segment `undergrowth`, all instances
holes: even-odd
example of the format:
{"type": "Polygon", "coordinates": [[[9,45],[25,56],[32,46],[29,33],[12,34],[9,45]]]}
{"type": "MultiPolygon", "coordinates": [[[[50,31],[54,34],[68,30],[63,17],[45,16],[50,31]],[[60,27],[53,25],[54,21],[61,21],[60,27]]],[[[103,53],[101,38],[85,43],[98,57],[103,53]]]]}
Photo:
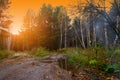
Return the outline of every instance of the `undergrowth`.
{"type": "Polygon", "coordinates": [[[93,68],[99,71],[103,71],[107,73],[114,73],[115,72],[120,70],[120,50],[119,48],[115,50],[109,50],[104,47],[97,47],[93,48],[82,49],[76,48],[65,48],[57,51],[60,53],[62,53],[68,56],[68,65],[69,69],[73,70],[77,70],[80,67],[89,68],[93,68]],[[113,69],[113,71],[111,72],[109,71],[111,70],[113,69]]]}
{"type": "Polygon", "coordinates": [[[42,57],[46,56],[50,54],[50,51],[48,49],[41,47],[37,49],[34,49],[28,52],[30,54],[38,57],[42,57]]]}
{"type": "Polygon", "coordinates": [[[6,58],[12,54],[14,53],[14,51],[2,50],[0,50],[0,60],[6,58]]]}
{"type": "MultiPolygon", "coordinates": [[[[61,54],[63,54],[67,56],[68,58],[67,57],[67,62],[68,70],[76,71],[80,68],[79,67],[87,68],[91,68],[94,69],[98,71],[102,71],[109,74],[110,72],[110,74],[115,72],[120,71],[120,48],[116,48],[116,50],[109,50],[104,47],[103,47],[95,46],[97,47],[83,49],[77,48],[65,48],[57,50],[56,53],[61,54]]],[[[40,57],[40,58],[48,55],[52,53],[47,49],[45,48],[39,48],[31,51],[29,51],[29,54],[34,55],[40,57]]]]}

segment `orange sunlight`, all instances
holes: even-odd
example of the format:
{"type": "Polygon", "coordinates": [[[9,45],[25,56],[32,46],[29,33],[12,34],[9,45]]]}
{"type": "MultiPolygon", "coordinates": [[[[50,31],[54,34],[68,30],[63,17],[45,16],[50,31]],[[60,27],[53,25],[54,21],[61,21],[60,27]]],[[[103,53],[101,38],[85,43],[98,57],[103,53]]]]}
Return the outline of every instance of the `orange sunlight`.
{"type": "MultiPolygon", "coordinates": [[[[36,12],[34,13],[37,13],[42,5],[42,4],[46,3],[44,4],[51,4],[53,6],[61,6],[61,5],[66,7],[70,7],[70,5],[74,5],[75,4],[77,0],[10,0],[11,2],[10,8],[9,11],[10,15],[14,16],[13,17],[12,21],[13,19],[13,26],[12,24],[13,28],[12,33],[16,34],[20,33],[18,31],[22,25],[23,21],[23,19],[25,15],[28,10],[28,9],[32,9],[36,12]],[[13,29],[16,28],[18,29],[13,29]]],[[[84,3],[84,0],[80,0],[83,1],[84,3]]]]}
{"type": "Polygon", "coordinates": [[[19,35],[20,28],[22,23],[15,21],[17,22],[12,23],[10,28],[10,32],[14,35],[19,35]]]}
{"type": "Polygon", "coordinates": [[[12,30],[12,34],[15,35],[19,35],[19,32],[16,30],[12,30]]]}
{"type": "Polygon", "coordinates": [[[14,16],[12,17],[13,23],[12,24],[12,28],[11,32],[14,34],[19,34],[19,30],[20,28],[23,24],[21,23],[23,23],[23,19],[25,15],[28,10],[29,9],[33,9],[35,12],[36,14],[38,12],[40,8],[44,3],[47,4],[51,4],[53,6],[60,6],[61,5],[67,7],[69,4],[74,2],[74,0],[56,0],[58,1],[54,0],[10,0],[11,2],[10,8],[9,11],[10,15],[14,16]]]}
{"type": "Polygon", "coordinates": [[[13,35],[19,35],[19,29],[14,28],[10,28],[12,29],[10,30],[13,35]]]}

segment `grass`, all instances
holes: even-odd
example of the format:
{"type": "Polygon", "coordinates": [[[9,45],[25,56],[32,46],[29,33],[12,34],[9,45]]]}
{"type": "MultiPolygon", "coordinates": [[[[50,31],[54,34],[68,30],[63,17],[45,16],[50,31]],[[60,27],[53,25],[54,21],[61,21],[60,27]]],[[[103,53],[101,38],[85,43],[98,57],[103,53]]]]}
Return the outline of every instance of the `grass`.
{"type": "Polygon", "coordinates": [[[0,60],[6,58],[12,54],[13,53],[15,53],[13,51],[1,50],[0,51],[0,60]]]}
{"type": "Polygon", "coordinates": [[[40,58],[46,56],[50,54],[50,51],[48,49],[41,47],[35,50],[29,51],[28,53],[35,56],[40,57],[40,58]]]}
{"type": "Polygon", "coordinates": [[[57,51],[60,53],[66,54],[68,57],[68,64],[69,68],[72,68],[70,69],[77,67],[75,66],[80,66],[86,68],[94,68],[98,70],[106,71],[106,73],[108,69],[109,71],[109,68],[113,68],[118,70],[119,68],[120,70],[120,48],[119,48],[115,50],[107,50],[106,48],[102,47],[98,47],[96,48],[89,48],[85,49],[73,48],[67,48],[59,50],[57,51]]]}
{"type": "MultiPolygon", "coordinates": [[[[103,73],[103,75],[107,75],[105,74],[111,75],[111,70],[115,70],[112,72],[120,72],[120,48],[116,48],[115,50],[109,50],[103,47],[88,48],[84,49],[76,48],[66,48],[60,49],[54,52],[52,52],[45,48],[41,47],[37,49],[34,49],[28,52],[31,55],[37,56],[37,57],[41,58],[45,56],[50,55],[55,53],[59,54],[63,54],[67,56],[67,69],[68,71],[72,71],[74,73],[79,73],[79,68],[83,68],[89,70],[95,70],[97,74],[98,73],[103,73]]],[[[12,54],[11,51],[2,50],[1,52],[0,50],[0,60],[6,58],[10,55],[12,54]]]]}
{"type": "MultiPolygon", "coordinates": [[[[67,60],[68,70],[78,71],[76,70],[80,67],[89,68],[93,68],[97,70],[97,71],[100,70],[105,72],[109,72],[107,71],[111,68],[115,68],[113,69],[118,70],[120,69],[120,48],[118,48],[115,50],[107,50],[106,48],[102,47],[97,47],[93,48],[82,49],[78,48],[65,48],[57,50],[55,53],[62,54],[66,55],[68,58],[67,60]]],[[[48,49],[44,48],[39,48],[31,51],[29,51],[29,54],[36,56],[41,58],[42,57],[49,55],[51,53],[48,49]]]]}
{"type": "MultiPolygon", "coordinates": [[[[67,69],[68,71],[72,71],[74,73],[79,73],[79,68],[81,68],[86,69],[91,71],[91,70],[95,71],[96,75],[97,73],[101,73],[106,76],[108,75],[112,75],[111,72],[111,70],[116,73],[119,72],[120,72],[120,48],[116,48],[115,50],[109,50],[104,47],[96,47],[83,49],[77,48],[66,48],[60,49],[54,52],[52,52],[45,48],[41,47],[40,48],[31,50],[32,51],[28,51],[29,54],[32,55],[36,56],[40,58],[45,57],[43,56],[51,55],[51,53],[54,54],[54,53],[63,54],[67,56],[67,69]]],[[[1,50],[0,53],[0,60],[6,58],[14,52],[3,50],[1,50]]]]}

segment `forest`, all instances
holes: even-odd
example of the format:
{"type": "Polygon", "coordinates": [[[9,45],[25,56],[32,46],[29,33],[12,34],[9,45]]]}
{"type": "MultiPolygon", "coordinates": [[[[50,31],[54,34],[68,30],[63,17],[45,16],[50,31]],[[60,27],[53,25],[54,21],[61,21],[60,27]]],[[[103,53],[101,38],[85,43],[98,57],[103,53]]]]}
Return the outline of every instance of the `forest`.
{"type": "MultiPolygon", "coordinates": [[[[14,55],[18,53],[24,53],[30,56],[34,56],[40,58],[41,61],[46,62],[46,57],[49,57],[48,61],[52,62],[51,61],[52,57],[60,58],[59,60],[58,58],[59,67],[67,71],[71,78],[62,79],[60,78],[56,79],[52,78],[48,79],[24,79],[27,80],[120,80],[120,0],[112,0],[111,2],[106,0],[86,0],[84,1],[80,0],[76,0],[78,4],[71,4],[70,3],[69,8],[67,8],[63,6],[53,6],[49,4],[44,3],[40,8],[37,13],[32,9],[28,9],[23,19],[22,25],[20,29],[16,35],[11,33],[10,30],[10,26],[13,22],[11,18],[11,16],[7,11],[11,6],[12,1],[8,0],[0,0],[0,63],[3,64],[5,58],[6,59],[10,57],[8,56],[14,55]],[[84,71],[85,75],[81,76],[80,72],[84,71]],[[106,4],[109,3],[109,6],[106,4]]],[[[13,80],[20,80],[18,79],[10,78],[13,80]]],[[[2,76],[1,78],[0,76],[0,80],[3,80],[2,76]]],[[[5,80],[9,80],[9,78],[5,78],[5,80]]],[[[1,69],[2,70],[1,65],[0,66],[0,71],[1,69]]],[[[17,56],[18,58],[20,54],[17,56]]],[[[2,75],[2,71],[0,73],[2,75]]]]}

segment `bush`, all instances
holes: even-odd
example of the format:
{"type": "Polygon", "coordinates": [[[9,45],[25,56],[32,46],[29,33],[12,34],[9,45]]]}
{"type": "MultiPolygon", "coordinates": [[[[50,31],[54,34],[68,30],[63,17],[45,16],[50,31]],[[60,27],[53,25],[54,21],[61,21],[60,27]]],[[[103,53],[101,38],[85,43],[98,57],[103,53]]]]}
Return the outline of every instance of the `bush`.
{"type": "Polygon", "coordinates": [[[72,67],[79,66],[83,66],[83,67],[88,65],[89,61],[88,58],[89,57],[85,55],[83,51],[83,54],[80,49],[76,48],[65,48],[67,49],[63,49],[59,51],[61,52],[68,56],[68,65],[69,67],[74,66],[72,67]]]}
{"type": "Polygon", "coordinates": [[[118,50],[115,50],[115,53],[120,55],[120,49],[116,49],[118,50]]]}
{"type": "Polygon", "coordinates": [[[39,57],[43,57],[50,54],[50,51],[48,49],[41,47],[35,50],[29,51],[28,53],[32,55],[38,56],[39,57]]]}
{"type": "Polygon", "coordinates": [[[89,64],[92,66],[94,66],[98,65],[98,64],[97,60],[93,59],[94,60],[90,60],[89,64]]]}
{"type": "Polygon", "coordinates": [[[120,66],[116,64],[112,65],[107,65],[106,69],[105,67],[105,73],[106,71],[107,75],[111,75],[112,74],[120,71],[120,66]]]}

